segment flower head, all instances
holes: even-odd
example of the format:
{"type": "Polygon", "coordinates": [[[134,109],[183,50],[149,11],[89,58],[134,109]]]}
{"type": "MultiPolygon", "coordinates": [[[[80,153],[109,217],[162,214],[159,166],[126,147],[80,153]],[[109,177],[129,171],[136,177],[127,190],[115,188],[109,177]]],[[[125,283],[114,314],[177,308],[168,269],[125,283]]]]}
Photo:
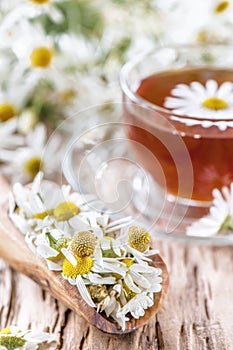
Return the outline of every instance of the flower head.
{"type": "Polygon", "coordinates": [[[149,248],[150,242],[150,234],[145,229],[141,227],[131,226],[128,231],[129,241],[129,245],[133,248],[141,252],[143,252],[149,248]]]}
{"type": "MultiPolygon", "coordinates": [[[[26,240],[33,252],[46,259],[49,270],[61,271],[62,276],[72,285],[77,287],[80,294],[88,305],[106,313],[107,317],[111,317],[124,328],[128,318],[125,313],[127,303],[143,293],[147,296],[161,291],[161,270],[150,265],[151,261],[149,255],[159,252],[148,250],[150,242],[150,233],[140,226],[130,226],[132,222],[132,217],[115,218],[115,214],[111,216],[104,212],[97,212],[76,193],[70,194],[70,188],[63,186],[62,191],[52,182],[41,182],[41,174],[37,175],[30,188],[24,187],[19,184],[14,185],[15,200],[10,205],[10,217],[23,232],[27,231],[26,240]]],[[[142,311],[137,314],[132,305],[132,315],[142,316],[142,311]]],[[[92,196],[92,204],[97,202],[92,196]]]]}
{"type": "Polygon", "coordinates": [[[59,158],[60,138],[55,137],[46,147],[46,143],[47,139],[46,130],[45,126],[39,123],[36,128],[28,133],[26,137],[26,145],[17,149],[18,150],[10,151],[6,150],[1,152],[0,158],[5,164],[2,168],[3,173],[7,175],[12,177],[12,180],[16,182],[17,180],[25,182],[33,180],[40,170],[45,172],[48,176],[52,174],[57,170],[59,158]],[[57,153],[57,157],[53,156],[57,153]],[[51,158],[53,160],[51,163],[51,158]]]}
{"type": "Polygon", "coordinates": [[[80,209],[75,203],[67,201],[68,202],[64,202],[60,203],[54,208],[53,213],[54,216],[57,221],[66,221],[79,214],[80,213],[80,209]]]}
{"type": "Polygon", "coordinates": [[[70,244],[71,251],[76,255],[79,257],[84,257],[92,255],[94,251],[96,244],[96,239],[94,235],[89,231],[81,231],[74,235],[70,244]]]}
{"type": "Polygon", "coordinates": [[[35,350],[39,347],[36,345],[45,342],[51,342],[53,339],[51,335],[49,333],[41,332],[33,330],[26,330],[22,331],[19,327],[15,326],[10,326],[6,328],[5,328],[0,331],[0,348],[3,349],[10,350],[14,350],[20,348],[26,349],[35,350]]]}
{"type": "Polygon", "coordinates": [[[220,233],[225,230],[229,231],[233,231],[233,184],[231,184],[230,188],[224,187],[222,188],[222,192],[215,188],[213,191],[213,203],[209,210],[209,214],[208,214],[200,219],[195,221],[189,226],[188,226],[186,230],[186,234],[192,236],[209,237],[220,233]]]}
{"type": "Polygon", "coordinates": [[[106,285],[90,285],[88,286],[88,290],[90,294],[90,295],[94,301],[99,303],[103,300],[108,296],[108,291],[106,285]]]}
{"type": "Polygon", "coordinates": [[[93,260],[91,257],[87,256],[83,257],[75,256],[76,262],[77,262],[76,266],[73,266],[68,259],[65,259],[63,263],[62,270],[63,275],[67,278],[70,277],[68,278],[76,279],[77,276],[80,275],[88,274],[90,272],[93,265],[93,260]]]}
{"type": "Polygon", "coordinates": [[[231,119],[233,110],[233,83],[228,81],[224,82],[219,87],[218,84],[215,80],[207,80],[204,86],[201,82],[194,81],[189,84],[179,84],[174,87],[171,91],[172,97],[167,97],[164,103],[164,107],[171,109],[173,113],[185,116],[189,116],[197,118],[215,119],[219,119],[226,118],[231,119]]]}

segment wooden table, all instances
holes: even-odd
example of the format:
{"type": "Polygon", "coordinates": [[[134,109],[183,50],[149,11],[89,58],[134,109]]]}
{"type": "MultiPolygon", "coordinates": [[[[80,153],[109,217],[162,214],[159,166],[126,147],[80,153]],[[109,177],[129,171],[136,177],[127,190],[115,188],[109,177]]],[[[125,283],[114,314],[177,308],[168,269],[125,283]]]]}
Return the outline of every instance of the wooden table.
{"type": "Polygon", "coordinates": [[[0,260],[0,326],[4,327],[11,324],[16,324],[22,327],[36,328],[53,332],[56,336],[56,342],[44,348],[51,349],[74,350],[78,349],[99,350],[113,349],[124,350],[138,349],[145,350],[165,349],[169,350],[184,349],[197,350],[201,349],[216,350],[233,349],[233,249],[229,247],[220,248],[198,247],[187,247],[173,243],[163,242],[157,244],[167,264],[170,275],[170,285],[168,294],[162,309],[148,325],[137,331],[128,335],[120,336],[109,336],[89,325],[80,317],[66,308],[59,302],[54,299],[28,278],[12,270],[4,261],[0,260]]]}

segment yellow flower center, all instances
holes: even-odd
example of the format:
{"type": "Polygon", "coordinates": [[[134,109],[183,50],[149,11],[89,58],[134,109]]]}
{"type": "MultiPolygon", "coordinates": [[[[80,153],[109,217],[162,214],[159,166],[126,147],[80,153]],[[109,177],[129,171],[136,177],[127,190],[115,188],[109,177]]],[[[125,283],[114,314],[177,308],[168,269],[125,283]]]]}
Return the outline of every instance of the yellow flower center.
{"type": "Polygon", "coordinates": [[[4,346],[7,350],[14,350],[19,348],[23,346],[26,342],[23,338],[12,335],[13,336],[6,334],[8,335],[0,335],[0,346],[4,346]]]}
{"type": "Polygon", "coordinates": [[[48,210],[40,213],[36,213],[32,216],[34,217],[32,218],[39,219],[43,220],[46,216],[51,215],[53,214],[53,210],[48,210]]]}
{"type": "Polygon", "coordinates": [[[145,230],[144,228],[132,226],[132,227],[129,228],[128,233],[129,241],[129,245],[133,248],[141,252],[143,252],[149,247],[150,243],[150,233],[145,230]]]}
{"type": "Polygon", "coordinates": [[[0,332],[0,334],[11,334],[11,332],[10,327],[9,327],[2,329],[0,332]]]}
{"type": "Polygon", "coordinates": [[[70,202],[62,202],[53,210],[53,214],[55,217],[57,221],[66,221],[79,214],[80,212],[80,210],[74,203],[70,202]]]}
{"type": "MultiPolygon", "coordinates": [[[[18,337],[14,335],[11,335],[11,331],[10,327],[9,327],[2,329],[0,332],[0,346],[4,346],[7,350],[13,350],[18,349],[18,348],[23,346],[26,342],[22,337],[18,337]]],[[[21,330],[17,331],[20,332],[20,331],[21,330]]]]}
{"type": "Polygon", "coordinates": [[[202,106],[208,109],[215,110],[219,110],[226,109],[228,106],[227,102],[219,98],[215,97],[212,97],[207,99],[202,102],[202,106]]]}
{"type": "Polygon", "coordinates": [[[38,47],[33,50],[30,57],[31,58],[31,62],[34,67],[47,68],[50,64],[51,63],[53,54],[51,50],[45,47],[38,47]]]}
{"type": "Polygon", "coordinates": [[[16,111],[13,105],[6,103],[1,105],[0,106],[0,122],[4,122],[14,117],[15,115],[16,117],[16,111]]]}
{"type": "Polygon", "coordinates": [[[134,263],[133,259],[129,258],[125,258],[120,261],[122,262],[128,267],[129,267],[134,263]]]}
{"type": "Polygon", "coordinates": [[[67,102],[67,103],[71,101],[76,97],[76,93],[75,93],[74,89],[70,89],[72,88],[68,89],[64,91],[61,94],[61,98],[65,101],[63,102],[67,102]]]}
{"type": "Polygon", "coordinates": [[[51,0],[30,0],[33,2],[37,4],[43,4],[48,2],[51,0]]]}
{"type": "Polygon", "coordinates": [[[42,166],[42,162],[41,158],[37,157],[34,157],[29,159],[25,162],[24,167],[25,171],[30,178],[33,179],[37,174],[40,170],[42,166]]]}
{"type": "Polygon", "coordinates": [[[208,40],[208,34],[206,30],[202,30],[198,32],[197,36],[197,40],[201,43],[206,43],[208,40]]]}
{"type": "Polygon", "coordinates": [[[223,1],[219,2],[216,6],[214,10],[215,12],[216,13],[221,13],[227,9],[229,5],[229,1],[223,1]]]}
{"type": "Polygon", "coordinates": [[[80,257],[90,256],[94,251],[96,243],[96,239],[94,235],[91,232],[87,231],[81,231],[74,235],[73,239],[72,239],[70,247],[73,253],[74,254],[80,257]]]}
{"type": "Polygon", "coordinates": [[[77,264],[75,267],[66,259],[64,260],[62,268],[63,275],[66,277],[70,277],[73,279],[74,279],[79,275],[81,275],[86,274],[90,272],[93,265],[93,261],[92,258],[88,257],[81,257],[75,256],[76,260],[77,260],[77,264]]]}

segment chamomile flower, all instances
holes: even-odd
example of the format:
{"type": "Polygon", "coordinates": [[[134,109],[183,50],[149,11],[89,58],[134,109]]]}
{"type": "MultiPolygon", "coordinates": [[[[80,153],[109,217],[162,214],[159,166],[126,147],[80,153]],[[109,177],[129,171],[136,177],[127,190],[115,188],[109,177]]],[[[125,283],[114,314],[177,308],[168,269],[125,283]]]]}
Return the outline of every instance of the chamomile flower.
{"type": "Polygon", "coordinates": [[[1,149],[8,148],[15,148],[22,145],[24,140],[23,141],[23,137],[20,135],[16,134],[17,128],[17,119],[15,118],[13,118],[3,123],[0,123],[0,152],[1,154],[1,149]]]}
{"type": "Polygon", "coordinates": [[[162,279],[161,274],[162,270],[153,266],[148,265],[146,262],[142,263],[138,263],[134,262],[132,258],[125,258],[121,261],[124,262],[128,268],[126,275],[123,281],[124,288],[127,299],[129,300],[134,293],[140,293],[143,291],[154,293],[160,292],[162,287],[161,285],[162,279]]]}
{"type": "Polygon", "coordinates": [[[218,86],[218,83],[214,80],[207,80],[205,85],[195,81],[190,83],[189,85],[185,84],[180,84],[176,85],[174,89],[171,90],[172,97],[167,97],[164,103],[164,107],[171,109],[173,113],[186,116],[191,116],[196,118],[217,119],[225,118],[226,119],[231,119],[233,110],[233,83],[227,81],[218,86]]]}
{"type": "Polygon", "coordinates": [[[47,74],[47,70],[50,69],[53,63],[55,50],[54,45],[54,39],[46,34],[41,26],[37,25],[31,26],[28,22],[24,22],[23,25],[22,32],[25,34],[13,44],[12,48],[19,60],[23,67],[28,68],[34,69],[37,73],[41,73],[42,77],[45,70],[47,74]]]}
{"type": "Polygon", "coordinates": [[[36,175],[31,187],[24,187],[19,184],[14,185],[15,199],[11,197],[9,209],[9,215],[14,222],[26,235],[25,239],[32,251],[45,259],[50,270],[60,271],[64,279],[77,288],[84,301],[99,312],[105,312],[107,317],[112,317],[124,330],[126,322],[130,319],[125,315],[129,312],[137,318],[144,314],[144,310],[150,306],[148,299],[150,295],[153,301],[153,294],[161,291],[162,273],[161,269],[155,267],[151,264],[150,254],[159,252],[149,250],[150,234],[143,228],[139,226],[130,226],[132,221],[131,217],[120,218],[110,215],[103,211],[99,212],[93,210],[89,203],[82,201],[79,193],[70,193],[70,186],[63,186],[62,191],[52,182],[41,182],[42,174],[36,175]],[[142,304],[140,295],[145,296],[146,303],[142,304]]]}
{"type": "Polygon", "coordinates": [[[0,88],[0,122],[4,122],[8,120],[17,116],[24,107],[29,96],[35,85],[35,80],[30,78],[21,68],[19,65],[15,65],[10,72],[7,68],[4,73],[1,77],[0,88]]]}
{"type": "Polygon", "coordinates": [[[38,344],[44,343],[45,342],[49,342],[53,341],[53,337],[48,333],[42,332],[35,330],[21,330],[19,327],[15,326],[10,326],[6,328],[5,328],[0,331],[0,349],[3,350],[11,349],[11,350],[15,349],[34,350],[38,349],[38,344]]]}
{"type": "Polygon", "coordinates": [[[90,294],[86,286],[90,284],[99,285],[108,285],[115,284],[116,279],[113,275],[114,273],[123,274],[126,272],[122,268],[121,263],[117,261],[110,263],[109,264],[98,260],[98,255],[94,253],[90,255],[80,256],[76,255],[65,249],[62,249],[62,253],[66,256],[62,266],[62,274],[65,279],[67,279],[70,284],[76,285],[81,295],[89,306],[96,307],[96,305],[92,299],[90,294]]]}
{"type": "Polygon", "coordinates": [[[162,16],[163,35],[163,39],[168,42],[181,43],[200,42],[204,43],[209,40],[213,42],[222,42],[225,40],[231,40],[231,30],[228,29],[232,26],[232,10],[233,6],[231,1],[206,0],[205,2],[199,1],[194,2],[191,0],[184,0],[186,1],[178,0],[162,1],[156,1],[156,5],[159,9],[162,16]],[[182,26],[178,25],[182,20],[182,26]]]}
{"type": "Polygon", "coordinates": [[[150,249],[150,233],[145,229],[139,225],[135,226],[131,226],[132,221],[123,227],[122,227],[120,235],[116,239],[115,246],[117,246],[124,252],[124,256],[128,255],[133,257],[138,263],[151,262],[150,255],[158,254],[160,252],[156,249],[150,249]]]}
{"type": "MultiPolygon", "coordinates": [[[[136,319],[140,318],[141,317],[145,314],[145,310],[152,306],[154,304],[153,297],[152,293],[143,292],[134,296],[133,298],[129,300],[127,304],[126,304],[121,308],[119,310],[116,314],[117,318],[120,318],[124,320],[124,317],[129,313],[136,319]]],[[[124,325],[122,328],[124,329],[124,325]]]]}
{"type": "Polygon", "coordinates": [[[26,182],[33,180],[40,170],[43,170],[47,176],[53,174],[57,171],[59,164],[59,157],[60,139],[56,137],[53,138],[52,142],[50,142],[46,148],[46,152],[44,152],[45,147],[47,139],[46,130],[45,126],[38,124],[39,125],[26,136],[26,143],[24,147],[19,148],[14,151],[2,151],[0,155],[0,159],[6,163],[2,168],[3,173],[11,177],[13,182],[17,181],[26,182]]]}
{"type": "MultiPolygon", "coordinates": [[[[35,178],[30,188],[23,186],[19,183],[13,184],[13,198],[11,199],[10,210],[10,217],[17,227],[26,234],[32,230],[37,232],[45,227],[49,226],[72,235],[78,231],[90,229],[90,222],[83,220],[79,217],[83,213],[85,214],[88,208],[88,201],[92,201],[93,196],[85,196],[71,191],[70,185],[64,185],[60,188],[57,184],[51,181],[42,181],[43,174],[39,173],[35,178]],[[71,225],[72,219],[75,223],[75,230],[71,225]]],[[[99,226],[92,229],[96,234],[97,229],[102,232],[99,226]]]]}
{"type": "Polygon", "coordinates": [[[223,231],[228,230],[233,231],[233,184],[231,184],[230,188],[224,187],[222,188],[222,192],[215,188],[213,191],[213,204],[209,210],[209,214],[196,221],[194,221],[191,225],[187,227],[186,232],[187,235],[194,236],[207,237],[215,235],[223,231]]]}
{"type": "Polygon", "coordinates": [[[65,232],[58,231],[57,229],[52,229],[49,227],[43,229],[41,234],[37,235],[30,233],[26,236],[26,240],[31,246],[33,251],[43,258],[46,259],[49,269],[61,271],[62,263],[64,259],[64,255],[62,253],[62,248],[67,247],[70,240],[70,235],[65,232]]]}

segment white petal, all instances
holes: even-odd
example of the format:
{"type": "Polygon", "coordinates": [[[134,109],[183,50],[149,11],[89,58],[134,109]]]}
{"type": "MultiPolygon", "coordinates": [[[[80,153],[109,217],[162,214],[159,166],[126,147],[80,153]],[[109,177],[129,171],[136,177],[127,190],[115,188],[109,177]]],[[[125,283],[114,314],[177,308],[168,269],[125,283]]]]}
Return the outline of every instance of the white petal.
{"type": "Polygon", "coordinates": [[[66,258],[74,267],[77,266],[77,261],[73,255],[68,249],[64,248],[62,248],[61,251],[62,253],[66,258]]]}
{"type": "Polygon", "coordinates": [[[90,282],[94,284],[114,284],[116,282],[116,278],[114,277],[103,277],[95,273],[90,273],[88,274],[90,282]]]}
{"type": "Polygon", "coordinates": [[[232,82],[224,82],[219,88],[217,93],[217,97],[226,100],[224,99],[230,95],[228,94],[232,93],[233,87],[233,86],[232,82]]]}
{"type": "Polygon", "coordinates": [[[56,271],[62,271],[62,266],[59,264],[49,260],[46,261],[48,266],[49,270],[56,271]]]}
{"type": "Polygon", "coordinates": [[[144,289],[146,289],[150,288],[151,284],[151,283],[148,279],[141,275],[135,272],[131,271],[130,274],[133,280],[136,284],[144,289]]]}
{"type": "Polygon", "coordinates": [[[156,249],[153,249],[149,250],[143,254],[147,255],[145,256],[150,256],[154,255],[159,254],[160,251],[156,249]]]}
{"type": "Polygon", "coordinates": [[[79,292],[87,304],[92,307],[96,307],[96,306],[93,301],[85,285],[81,276],[79,274],[76,279],[76,284],[79,291],[79,292]]]}
{"type": "Polygon", "coordinates": [[[110,301],[108,298],[108,303],[109,304],[105,305],[105,309],[104,310],[108,318],[109,316],[114,310],[116,306],[117,302],[114,296],[113,295],[110,299],[110,301]]]}
{"type": "Polygon", "coordinates": [[[52,248],[46,245],[42,244],[41,244],[37,246],[36,250],[39,255],[46,259],[48,258],[57,256],[59,253],[59,252],[52,248]]]}
{"type": "Polygon", "coordinates": [[[53,337],[48,333],[36,331],[31,331],[23,337],[27,341],[34,343],[40,343],[50,341],[54,340],[53,339],[53,337]]]}
{"type": "Polygon", "coordinates": [[[216,93],[218,89],[218,85],[216,81],[212,79],[208,79],[210,80],[207,80],[206,84],[207,94],[208,97],[212,97],[216,96],[216,93]]]}
{"type": "Polygon", "coordinates": [[[136,293],[140,293],[141,291],[140,287],[139,289],[138,287],[134,282],[132,278],[129,274],[127,274],[124,279],[124,281],[129,289],[134,292],[136,293]]]}
{"type": "Polygon", "coordinates": [[[131,223],[132,219],[132,217],[130,216],[123,218],[110,222],[105,228],[106,229],[113,227],[113,226],[117,226],[121,224],[126,223],[128,224],[131,223]]]}

